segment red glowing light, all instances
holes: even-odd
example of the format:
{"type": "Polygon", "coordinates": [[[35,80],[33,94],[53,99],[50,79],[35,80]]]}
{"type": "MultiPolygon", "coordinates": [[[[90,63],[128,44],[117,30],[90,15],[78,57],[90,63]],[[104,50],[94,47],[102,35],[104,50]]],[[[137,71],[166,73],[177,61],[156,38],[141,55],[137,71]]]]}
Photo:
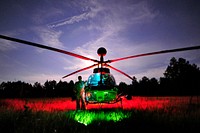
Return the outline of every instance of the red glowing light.
{"type": "MultiPolygon", "coordinates": [[[[72,101],[71,98],[54,98],[50,99],[1,99],[0,102],[4,105],[9,109],[20,110],[24,110],[26,106],[29,109],[33,111],[46,111],[50,112],[55,111],[63,111],[74,110],[76,109],[76,105],[75,101],[72,101]]],[[[170,107],[183,108],[188,105],[190,101],[190,97],[133,97],[132,100],[127,100],[125,97],[122,102],[123,104],[123,109],[127,110],[131,109],[142,110],[151,110],[162,109],[167,111],[166,109],[170,107]]],[[[88,104],[87,107],[88,110],[92,109],[105,108],[121,108],[121,107],[120,103],[116,103],[114,104],[88,104]]],[[[193,101],[199,101],[197,100],[199,99],[195,100],[193,101]]]]}

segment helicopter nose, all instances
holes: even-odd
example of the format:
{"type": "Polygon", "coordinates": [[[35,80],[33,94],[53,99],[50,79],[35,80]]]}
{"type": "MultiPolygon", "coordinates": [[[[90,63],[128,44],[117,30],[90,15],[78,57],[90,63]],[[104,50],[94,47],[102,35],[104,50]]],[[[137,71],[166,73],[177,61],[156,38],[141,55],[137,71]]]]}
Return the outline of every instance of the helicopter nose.
{"type": "Polygon", "coordinates": [[[105,56],[107,52],[105,48],[104,47],[100,47],[97,51],[97,54],[100,56],[105,56]]]}

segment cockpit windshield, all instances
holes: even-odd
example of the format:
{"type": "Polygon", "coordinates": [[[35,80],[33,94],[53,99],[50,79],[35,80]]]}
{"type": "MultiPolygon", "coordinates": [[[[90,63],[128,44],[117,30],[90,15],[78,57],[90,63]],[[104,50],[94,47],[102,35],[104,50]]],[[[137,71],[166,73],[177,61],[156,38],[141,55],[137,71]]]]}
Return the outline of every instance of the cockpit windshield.
{"type": "Polygon", "coordinates": [[[95,73],[89,76],[87,84],[92,86],[96,86],[100,85],[101,81],[101,75],[102,77],[102,85],[112,85],[112,86],[116,85],[115,79],[114,78],[112,74],[108,73],[102,74],[102,75],[99,73],[95,73]]]}

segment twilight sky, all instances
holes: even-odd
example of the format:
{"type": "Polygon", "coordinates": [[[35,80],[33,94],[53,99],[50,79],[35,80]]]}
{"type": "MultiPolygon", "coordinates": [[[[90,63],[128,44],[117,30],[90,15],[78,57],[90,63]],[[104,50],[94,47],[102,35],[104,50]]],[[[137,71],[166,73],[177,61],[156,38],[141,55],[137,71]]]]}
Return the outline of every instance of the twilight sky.
{"type": "MultiPolygon", "coordinates": [[[[96,52],[99,47],[104,47],[108,50],[104,60],[112,59],[149,52],[200,45],[200,0],[0,0],[0,34],[46,45],[82,55],[94,59],[100,59],[96,52]]],[[[46,80],[67,81],[73,80],[77,81],[77,76],[82,75],[84,80],[87,80],[88,76],[93,73],[93,69],[86,70],[66,78],[62,79],[63,76],[77,70],[95,63],[79,59],[71,56],[18,43],[7,41],[0,39],[0,82],[15,81],[19,80],[31,83],[39,82],[43,84],[46,80]]],[[[111,63],[112,66],[123,71],[131,76],[135,76],[139,81],[144,75],[149,78],[156,77],[156,78],[163,77],[163,74],[169,64],[171,57],[180,58],[184,58],[192,64],[200,65],[200,50],[189,51],[149,56],[130,59],[111,63]]],[[[131,80],[125,76],[111,69],[111,72],[116,79],[117,83],[121,82],[131,83],[131,80]]]]}

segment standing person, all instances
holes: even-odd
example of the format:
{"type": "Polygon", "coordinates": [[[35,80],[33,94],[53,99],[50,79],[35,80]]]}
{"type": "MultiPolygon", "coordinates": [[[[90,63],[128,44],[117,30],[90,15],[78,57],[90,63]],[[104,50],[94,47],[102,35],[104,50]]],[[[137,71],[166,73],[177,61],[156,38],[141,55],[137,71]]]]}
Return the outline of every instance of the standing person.
{"type": "Polygon", "coordinates": [[[75,84],[74,93],[75,91],[76,99],[76,109],[78,110],[83,109],[84,111],[85,107],[85,93],[84,86],[85,88],[85,83],[86,82],[82,81],[82,77],[80,76],[78,76],[78,80],[75,84]]]}

